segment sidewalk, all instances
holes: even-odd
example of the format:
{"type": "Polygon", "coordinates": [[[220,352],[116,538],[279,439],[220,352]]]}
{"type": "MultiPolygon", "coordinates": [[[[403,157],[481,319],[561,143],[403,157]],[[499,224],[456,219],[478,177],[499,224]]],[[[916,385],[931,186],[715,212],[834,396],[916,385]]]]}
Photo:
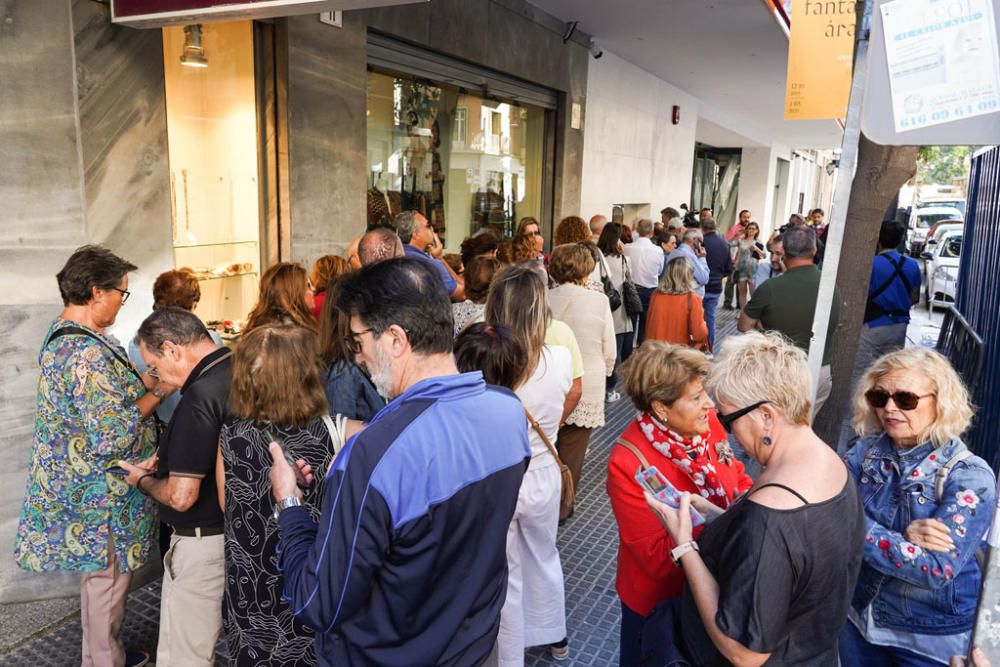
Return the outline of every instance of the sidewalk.
{"type": "MultiPolygon", "coordinates": [[[[619,603],[614,589],[617,543],[616,525],[605,490],[606,465],[611,446],[633,417],[634,409],[626,396],[620,400],[607,406],[606,425],[593,433],[579,489],[574,517],[560,528],[558,543],[565,575],[567,622],[570,646],[570,660],[560,663],[554,661],[544,649],[532,649],[526,656],[525,667],[568,665],[584,667],[606,667],[618,661],[619,603]]],[[[67,615],[43,629],[31,630],[9,650],[0,648],[0,663],[6,667],[68,667],[80,664],[80,630],[78,600],[64,600],[18,605],[27,613],[34,607],[65,605],[67,615]]],[[[160,583],[156,581],[134,591],[129,598],[123,631],[126,646],[153,651],[157,643],[160,583]]],[[[736,312],[719,309],[717,316],[717,344],[736,331],[736,312]]],[[[220,640],[216,663],[220,667],[229,665],[224,642],[220,640]]],[[[11,646],[11,629],[3,622],[0,646],[11,646]]]]}

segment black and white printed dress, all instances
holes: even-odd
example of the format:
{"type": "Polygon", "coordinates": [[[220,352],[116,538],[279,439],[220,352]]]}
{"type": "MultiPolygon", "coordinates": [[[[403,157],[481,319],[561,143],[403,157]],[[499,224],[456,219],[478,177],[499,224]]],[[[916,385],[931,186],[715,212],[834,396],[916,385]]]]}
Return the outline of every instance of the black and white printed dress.
{"type": "MultiPolygon", "coordinates": [[[[272,463],[263,424],[242,420],[224,426],[220,436],[220,445],[225,475],[225,554],[226,582],[223,606],[224,629],[232,665],[290,667],[316,665],[312,631],[293,618],[289,606],[282,599],[283,581],[277,567],[278,524],[273,517],[273,501],[268,474],[272,463]]],[[[317,419],[305,428],[272,426],[295,460],[303,459],[313,467],[314,483],[305,491],[304,504],[315,522],[320,518],[323,480],[336,452],[342,448],[345,420],[341,417],[334,417],[332,433],[324,419],[317,419]]]]}

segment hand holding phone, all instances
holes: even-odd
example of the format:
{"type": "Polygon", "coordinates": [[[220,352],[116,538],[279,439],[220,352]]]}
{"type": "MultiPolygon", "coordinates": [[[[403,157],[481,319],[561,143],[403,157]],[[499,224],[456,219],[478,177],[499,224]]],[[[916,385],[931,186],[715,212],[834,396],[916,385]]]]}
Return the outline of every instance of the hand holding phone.
{"type": "MultiPolygon", "coordinates": [[[[651,467],[644,470],[640,466],[635,475],[637,483],[659,501],[675,509],[679,509],[681,495],[659,471],[656,467],[651,467]]],[[[692,527],[696,527],[705,523],[705,518],[692,506],[690,511],[692,527]]]]}
{"type": "Polygon", "coordinates": [[[309,488],[309,483],[296,461],[287,448],[283,440],[277,434],[276,430],[273,427],[269,426],[265,428],[265,434],[269,441],[277,443],[280,447],[286,461],[293,470],[295,474],[297,486],[302,489],[309,488]]]}

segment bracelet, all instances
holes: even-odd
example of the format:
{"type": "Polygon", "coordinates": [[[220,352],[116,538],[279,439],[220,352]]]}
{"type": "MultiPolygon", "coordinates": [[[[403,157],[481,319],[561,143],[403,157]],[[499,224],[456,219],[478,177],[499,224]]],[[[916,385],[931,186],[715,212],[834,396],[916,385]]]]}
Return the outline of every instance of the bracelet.
{"type": "Polygon", "coordinates": [[[166,397],[167,393],[159,388],[157,383],[151,390],[149,390],[151,394],[159,400],[161,400],[166,397]]]}
{"type": "Polygon", "coordinates": [[[141,494],[148,496],[148,493],[142,489],[141,484],[144,479],[151,476],[155,476],[155,472],[146,472],[137,479],[135,487],[141,494]]]}
{"type": "Polygon", "coordinates": [[[684,555],[691,552],[699,552],[700,550],[696,541],[691,540],[677,546],[670,551],[670,557],[671,559],[677,567],[681,567],[681,560],[684,555]]]}

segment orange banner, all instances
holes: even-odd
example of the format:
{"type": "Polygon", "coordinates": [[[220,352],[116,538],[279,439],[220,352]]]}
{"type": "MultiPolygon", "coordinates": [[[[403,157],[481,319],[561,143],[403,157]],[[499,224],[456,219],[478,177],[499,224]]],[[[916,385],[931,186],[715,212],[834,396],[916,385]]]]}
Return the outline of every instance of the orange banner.
{"type": "Polygon", "coordinates": [[[792,8],[784,117],[788,120],[845,118],[847,109],[852,75],[855,25],[855,0],[792,0],[792,8]]]}

